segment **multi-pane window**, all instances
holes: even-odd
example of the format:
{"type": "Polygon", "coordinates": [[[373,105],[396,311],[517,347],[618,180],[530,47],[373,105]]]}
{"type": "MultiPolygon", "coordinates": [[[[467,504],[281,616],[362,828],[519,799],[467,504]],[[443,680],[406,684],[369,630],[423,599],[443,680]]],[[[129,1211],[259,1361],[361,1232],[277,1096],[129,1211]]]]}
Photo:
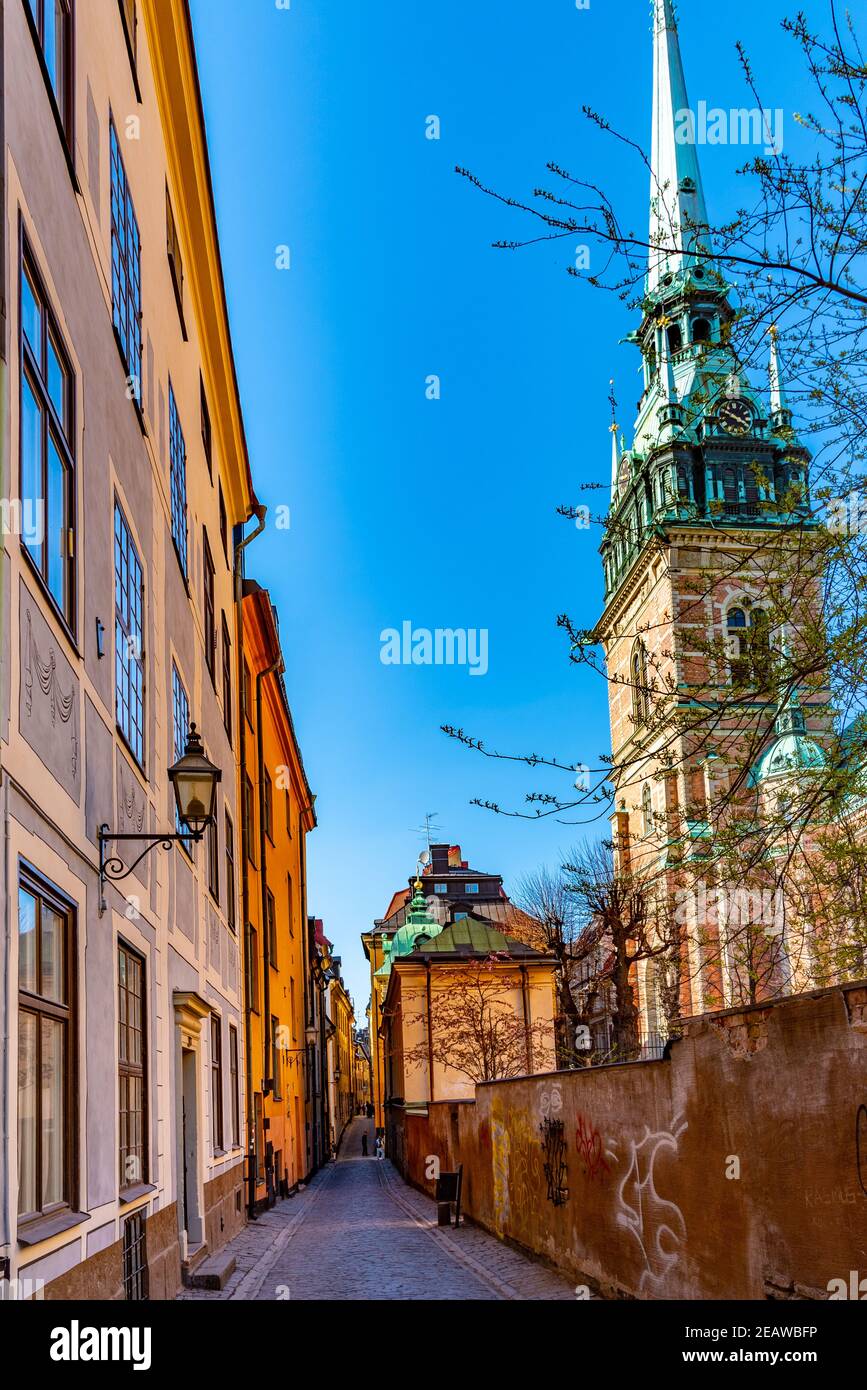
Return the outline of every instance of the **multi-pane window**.
{"type": "Polygon", "coordinates": [[[249,667],[245,659],[243,666],[242,693],[242,706],[244,715],[252,729],[252,680],[249,667]]]}
{"type": "Polygon", "coordinates": [[[767,614],[761,609],[745,610],[739,607],[729,609],[727,616],[727,638],[731,677],[734,684],[749,684],[764,690],[772,680],[773,668],[771,653],[770,626],[767,614]]]}
{"type": "MultiPolygon", "coordinates": [[[[189,703],[186,691],[176,667],[172,666],[173,743],[174,761],[180,760],[185,751],[189,730],[189,703]]],[[[184,828],[181,824],[177,808],[175,807],[176,830],[180,833],[184,828]]],[[[187,853],[191,855],[191,848],[187,840],[182,840],[181,844],[187,853]]]]}
{"type": "Polygon", "coordinates": [[[210,1022],[211,1074],[212,1138],[215,1152],[223,1149],[224,1132],[223,1119],[222,1033],[221,1020],[218,1014],[212,1012],[210,1022]]]}
{"type": "Polygon", "coordinates": [[[216,820],[212,819],[208,824],[206,830],[206,843],[208,886],[209,891],[215,901],[219,903],[218,833],[216,820]]]}
{"type": "Polygon", "coordinates": [[[112,290],[113,322],[127,374],[129,388],[136,401],[141,403],[142,353],[141,308],[141,243],[138,225],[121,154],[116,127],[112,118],[110,127],[112,290]]]}
{"type": "Polygon", "coordinates": [[[654,826],[653,819],[652,793],[649,783],[645,783],[642,790],[642,831],[645,838],[650,837],[653,833],[654,826]]]}
{"type": "Polygon", "coordinates": [[[630,674],[632,705],[632,716],[635,724],[643,724],[649,722],[651,715],[651,695],[648,677],[647,656],[646,649],[641,641],[637,640],[633,648],[630,661],[630,674]]]}
{"type": "Polygon", "coordinates": [[[23,1219],[46,1216],[73,1204],[73,1156],[72,1078],[73,1022],[70,979],[73,950],[73,919],[69,907],[49,889],[23,874],[18,889],[18,1216],[23,1219]]]}
{"type": "Polygon", "coordinates": [[[39,41],[46,70],[66,137],[70,141],[72,126],[72,36],[71,13],[69,0],[26,0],[39,41]]]}
{"type": "Polygon", "coordinates": [[[206,530],[203,530],[203,590],[205,657],[208,670],[213,680],[215,676],[216,662],[216,629],[214,584],[215,578],[215,571],[206,530]]]}
{"type": "Polygon", "coordinates": [[[224,724],[230,743],[232,738],[232,680],[231,657],[231,642],[225,614],[221,614],[222,640],[222,691],[224,724]]]}
{"type": "Polygon", "coordinates": [[[254,1013],[259,1013],[260,1004],[259,1003],[258,934],[253,926],[249,924],[247,935],[246,982],[246,993],[250,1008],[254,1013]]]}
{"type": "Polygon", "coordinates": [[[271,1038],[273,1094],[275,1099],[281,1099],[282,1087],[281,1049],[280,1044],[281,1036],[279,1019],[275,1016],[271,1016],[271,1038]]]}
{"type": "Polygon", "coordinates": [[[123,1226],[123,1273],[125,1297],[127,1301],[147,1301],[149,1297],[149,1281],[146,1244],[146,1218],[144,1212],[139,1211],[125,1219],[123,1226]]]}
{"type": "Polygon", "coordinates": [[[202,442],[209,474],[212,472],[212,431],[211,422],[204,382],[200,374],[200,402],[202,442]]]}
{"type": "Polygon", "coordinates": [[[228,566],[229,563],[228,522],[224,496],[221,484],[218,483],[219,528],[224,557],[228,566]]]}
{"type": "Polygon", "coordinates": [[[238,1147],[240,1143],[240,1102],[239,1079],[239,1043],[237,1027],[229,1024],[229,1046],[231,1123],[232,1147],[238,1147]]]}
{"type": "Polygon", "coordinates": [[[277,968],[277,931],[276,908],[274,896],[269,888],[266,896],[268,944],[270,964],[272,968],[277,968]]]}
{"type": "Polygon", "coordinates": [[[254,1098],[255,1147],[256,1151],[256,1174],[257,1182],[261,1183],[265,1181],[265,1137],[263,1099],[261,1092],[256,1092],[254,1098]]]}
{"type": "Polygon", "coordinates": [[[134,1187],[147,1181],[145,1037],[144,961],[123,943],[118,944],[118,1051],[119,1073],[119,1183],[121,1191],[134,1187]]]}
{"type": "Polygon", "coordinates": [[[137,53],[137,21],[135,0],[119,0],[120,8],[124,26],[125,34],[132,62],[135,64],[137,53]]]}
{"type": "Polygon", "coordinates": [[[186,338],[186,331],[184,323],[183,302],[184,271],[179,239],[168,188],[167,185],[166,190],[166,228],[167,254],[174,292],[183,332],[186,338]]]}
{"type": "Polygon", "coordinates": [[[185,579],[188,571],[188,552],[186,470],[186,454],[185,443],[174,391],[170,381],[169,386],[169,441],[170,463],[171,520],[172,538],[185,579]]]}
{"type": "Polygon", "coordinates": [[[21,304],[21,383],[20,540],[68,626],[74,628],[75,489],[73,439],[73,378],[66,350],[26,243],[23,247],[20,280],[21,304]]]}
{"type": "Polygon", "coordinates": [[[251,863],[255,864],[255,833],[253,813],[253,804],[254,796],[252,783],[248,775],[245,775],[242,790],[242,804],[244,827],[244,834],[247,856],[251,863]]]}
{"type": "Polygon", "coordinates": [[[292,808],[289,790],[285,789],[284,793],[285,803],[285,822],[287,835],[292,838],[292,808]]]}
{"type": "Polygon", "coordinates": [[[141,563],[120,505],[116,501],[114,541],[115,587],[115,666],[116,722],[137,762],[144,766],[144,684],[143,617],[144,583],[141,563]]]}
{"type": "Polygon", "coordinates": [[[229,928],[234,932],[236,927],[234,830],[232,822],[227,812],[225,818],[225,854],[226,876],[226,917],[229,928]]]}
{"type": "Polygon", "coordinates": [[[267,772],[263,773],[263,804],[266,833],[273,844],[273,799],[272,782],[267,772]]]}
{"type": "Polygon", "coordinates": [[[287,874],[288,905],[287,919],[288,923],[288,929],[290,937],[294,936],[293,892],[293,885],[292,874],[287,874]]]}

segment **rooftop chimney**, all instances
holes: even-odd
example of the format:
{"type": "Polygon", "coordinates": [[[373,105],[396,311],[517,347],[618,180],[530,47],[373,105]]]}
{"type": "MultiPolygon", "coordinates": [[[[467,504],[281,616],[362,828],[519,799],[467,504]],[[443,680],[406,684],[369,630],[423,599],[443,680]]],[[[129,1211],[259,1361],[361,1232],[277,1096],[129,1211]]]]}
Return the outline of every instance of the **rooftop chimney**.
{"type": "Polygon", "coordinates": [[[434,874],[443,874],[448,872],[451,860],[450,851],[448,844],[435,844],[430,847],[431,861],[431,867],[434,874]]]}

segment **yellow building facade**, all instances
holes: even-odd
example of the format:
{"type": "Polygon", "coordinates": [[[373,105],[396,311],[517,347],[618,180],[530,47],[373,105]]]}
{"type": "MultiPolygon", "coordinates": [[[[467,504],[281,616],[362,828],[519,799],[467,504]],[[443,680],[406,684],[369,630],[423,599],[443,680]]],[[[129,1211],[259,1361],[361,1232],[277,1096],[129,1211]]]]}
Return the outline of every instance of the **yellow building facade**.
{"type": "MultiPolygon", "coordinates": [[[[335,1148],[339,1147],[345,1129],[355,1112],[355,1075],[354,1010],[352,1001],[345,988],[342,980],[338,973],[330,980],[328,1011],[331,1026],[328,1039],[331,1137],[335,1148]]],[[[339,959],[336,963],[339,972],[339,959]]]]}
{"type": "Polygon", "coordinates": [[[384,1064],[384,1106],[388,1125],[390,1107],[419,1108],[440,1101],[474,1099],[477,1083],[555,1070],[556,958],[504,934],[485,919],[467,913],[444,928],[428,913],[419,881],[405,923],[392,940],[377,983],[384,990],[381,1005],[384,1064]]]}

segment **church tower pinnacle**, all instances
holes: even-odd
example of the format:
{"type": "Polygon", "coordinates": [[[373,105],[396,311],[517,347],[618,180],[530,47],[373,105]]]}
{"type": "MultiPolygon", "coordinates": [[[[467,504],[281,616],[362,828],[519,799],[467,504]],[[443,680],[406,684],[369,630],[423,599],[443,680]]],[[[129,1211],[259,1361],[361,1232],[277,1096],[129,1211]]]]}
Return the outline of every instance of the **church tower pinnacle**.
{"type": "Polygon", "coordinates": [[[708,249],[708,217],[695,141],[677,137],[689,134],[690,111],[672,0],[654,0],[653,107],[651,162],[649,252],[646,290],[653,294],[666,274],[679,272],[687,259],[678,248],[682,246],[708,249]]]}

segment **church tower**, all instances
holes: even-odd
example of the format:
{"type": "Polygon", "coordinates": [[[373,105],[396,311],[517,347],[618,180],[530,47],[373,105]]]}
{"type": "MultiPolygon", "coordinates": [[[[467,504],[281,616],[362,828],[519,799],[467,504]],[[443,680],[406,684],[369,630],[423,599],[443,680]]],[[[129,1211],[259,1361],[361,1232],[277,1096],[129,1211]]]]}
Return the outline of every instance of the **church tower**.
{"type": "MultiPolygon", "coordinates": [[[[627,340],[639,349],[644,383],[630,448],[618,447],[616,421],[613,430],[611,500],[601,552],[605,578],[605,608],[594,634],[604,649],[608,674],[615,798],[614,839],[622,863],[658,869],[664,878],[670,865],[704,855],[714,836],[714,809],[746,763],[747,769],[774,735],[779,697],[768,678],[775,635],[768,618],[768,557],[809,522],[808,455],[792,428],[775,337],[769,342],[768,393],[754,391],[730,346],[734,293],[709,260],[712,244],[697,148],[685,138],[689,106],[672,0],[655,0],[649,251],[642,320],[627,340]],[[732,681],[739,681],[743,695],[731,700],[732,681]]],[[[689,1012],[729,1002],[723,967],[695,958],[689,962],[680,1005],[689,1012]]],[[[803,700],[804,733],[822,728],[825,701],[803,700]]],[[[655,1032],[653,991],[641,968],[643,1026],[655,1032]]]]}

